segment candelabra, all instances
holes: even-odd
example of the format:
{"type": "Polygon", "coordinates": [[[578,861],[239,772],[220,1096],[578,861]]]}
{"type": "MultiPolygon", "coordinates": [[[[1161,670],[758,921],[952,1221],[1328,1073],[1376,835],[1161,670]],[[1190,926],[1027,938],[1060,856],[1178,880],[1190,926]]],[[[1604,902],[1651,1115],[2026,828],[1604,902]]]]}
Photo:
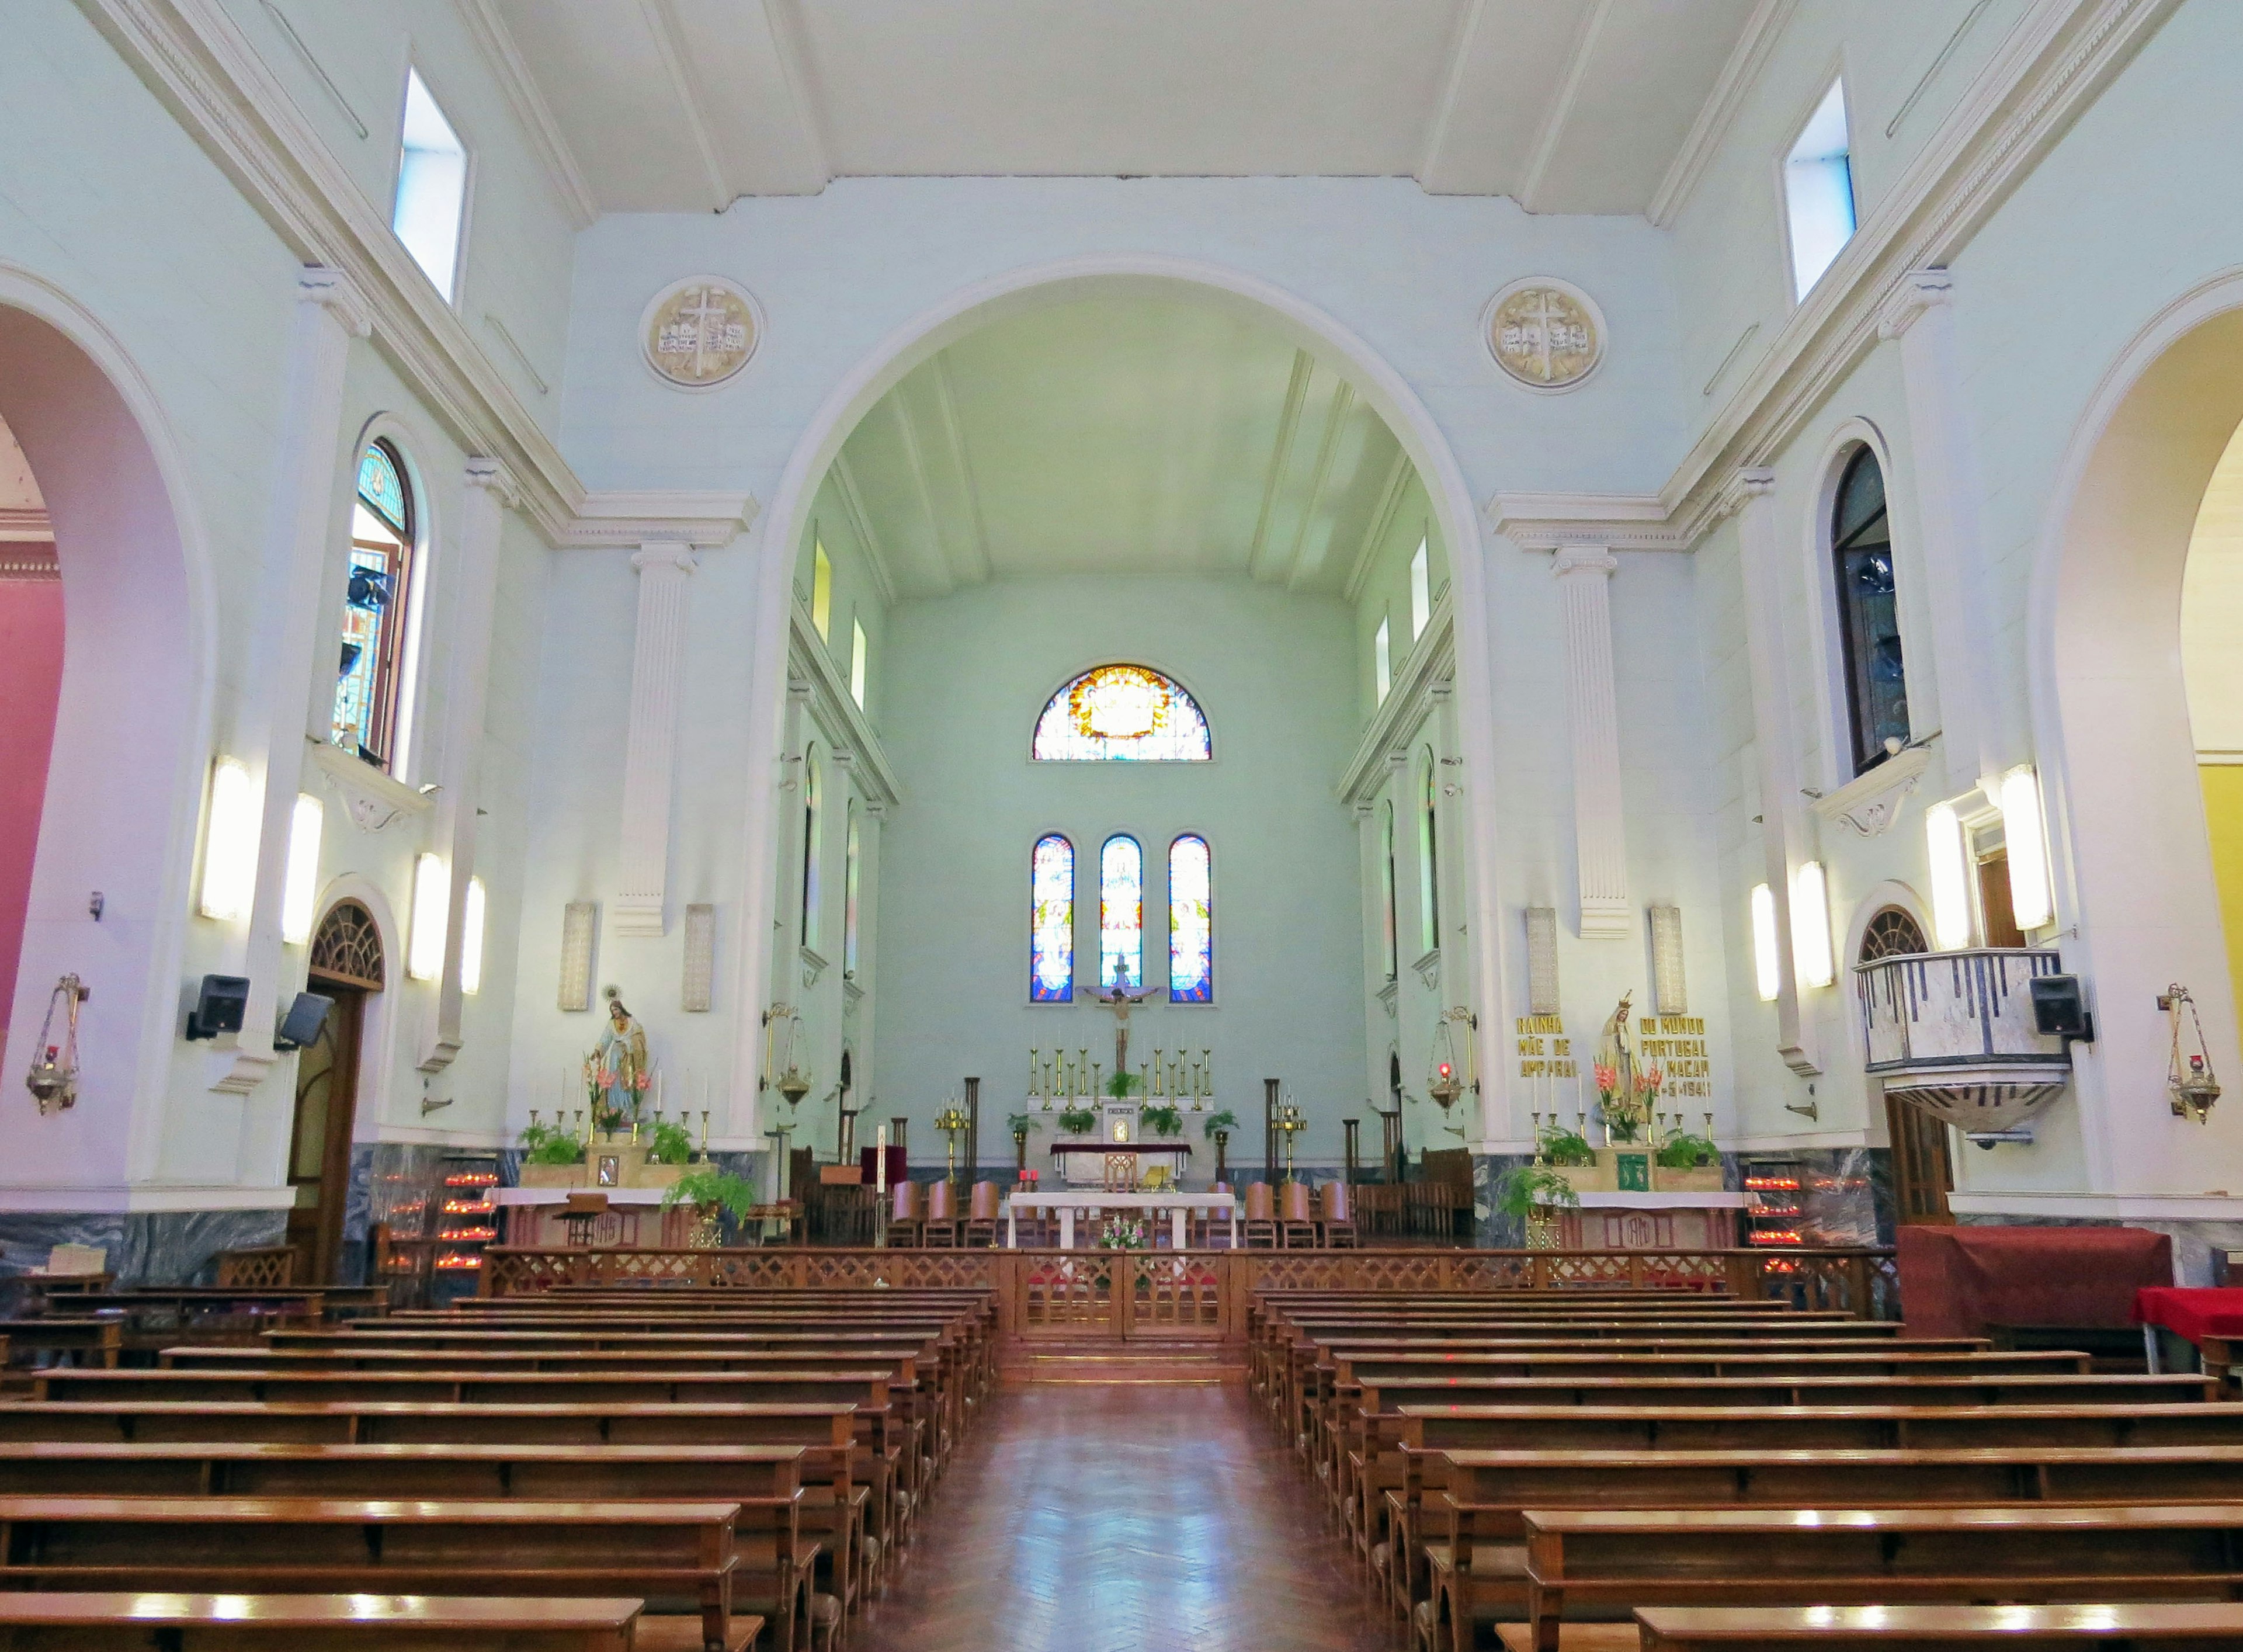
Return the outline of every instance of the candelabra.
{"type": "Polygon", "coordinates": [[[953,1101],[937,1115],[933,1122],[936,1128],[945,1132],[946,1138],[947,1166],[946,1177],[954,1184],[956,1180],[958,1140],[968,1129],[969,1122],[966,1114],[953,1101]]]}
{"type": "Polygon", "coordinates": [[[1289,1100],[1279,1108],[1272,1122],[1272,1129],[1283,1133],[1285,1160],[1285,1181],[1294,1180],[1295,1139],[1298,1132],[1308,1127],[1298,1106],[1289,1100]]]}

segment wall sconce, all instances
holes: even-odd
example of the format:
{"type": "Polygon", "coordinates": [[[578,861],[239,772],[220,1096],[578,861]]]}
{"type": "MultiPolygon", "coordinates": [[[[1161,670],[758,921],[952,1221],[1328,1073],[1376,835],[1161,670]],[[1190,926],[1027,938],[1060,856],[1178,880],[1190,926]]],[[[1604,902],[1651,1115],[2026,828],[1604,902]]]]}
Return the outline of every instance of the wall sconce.
{"type": "Polygon", "coordinates": [[[1773,1002],[1779,997],[1781,988],[1781,965],[1776,913],[1771,887],[1761,883],[1752,889],[1750,900],[1755,977],[1758,996],[1762,1002],[1773,1002]]]}
{"type": "Polygon", "coordinates": [[[1802,985],[1811,988],[1827,988],[1835,979],[1825,871],[1819,861],[1803,862],[1794,876],[1791,910],[1795,971],[1802,985]]]}
{"type": "Polygon", "coordinates": [[[320,856],[323,828],[323,807],[317,797],[299,793],[292,814],[282,905],[282,937],[286,945],[306,945],[312,935],[315,914],[320,856]]]}
{"type": "Polygon", "coordinates": [[[1999,793],[2013,917],[2023,932],[2046,927],[2052,920],[2052,902],[2044,836],[2042,800],[2034,768],[2023,765],[2003,776],[1999,793]]]}
{"type": "Polygon", "coordinates": [[[482,970],[486,901],[485,886],[479,877],[469,878],[464,908],[461,975],[462,992],[471,996],[479,993],[482,970]]]}
{"type": "Polygon", "coordinates": [[[260,826],[256,791],[246,765],[237,759],[221,756],[214,765],[199,907],[203,916],[223,921],[239,921],[247,919],[253,899],[260,826]]]}
{"type": "Polygon", "coordinates": [[[424,852],[415,859],[411,922],[412,926],[408,951],[408,973],[413,979],[423,981],[435,981],[441,973],[446,943],[449,889],[448,868],[440,855],[424,852]]]}
{"type": "Polygon", "coordinates": [[[765,1012],[765,1052],[760,1089],[778,1090],[791,1105],[798,1104],[811,1087],[811,1075],[799,1066],[798,1048],[804,1033],[799,1015],[793,1007],[775,1003],[765,1012]]]}
{"type": "Polygon", "coordinates": [[[1971,940],[1971,915],[1969,890],[1970,860],[1963,825],[1953,806],[1942,802],[1928,807],[1925,817],[1935,947],[1943,951],[1966,947],[1971,940]]]}
{"type": "Polygon", "coordinates": [[[1478,1090],[1474,1055],[1477,1016],[1466,1008],[1456,1007],[1444,1013],[1436,1025],[1428,1082],[1429,1095],[1446,1113],[1466,1090],[1478,1090]],[[1457,1048],[1458,1035],[1451,1029],[1461,1027],[1462,1053],[1457,1048]]]}

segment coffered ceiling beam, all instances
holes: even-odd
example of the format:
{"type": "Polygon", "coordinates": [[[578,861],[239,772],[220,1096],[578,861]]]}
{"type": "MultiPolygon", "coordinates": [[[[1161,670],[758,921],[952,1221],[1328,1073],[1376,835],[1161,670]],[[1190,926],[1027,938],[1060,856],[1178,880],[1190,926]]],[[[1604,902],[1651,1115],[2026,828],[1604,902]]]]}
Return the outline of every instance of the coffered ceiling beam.
{"type": "Polygon", "coordinates": [[[1250,579],[1261,577],[1274,516],[1290,466],[1302,410],[1315,366],[1314,359],[1305,351],[1297,349],[1267,475],[1256,529],[1249,549],[1246,570],[1250,579]]]}
{"type": "Polygon", "coordinates": [[[834,177],[831,158],[832,153],[815,77],[811,68],[793,0],[763,0],[762,9],[781,73],[791,98],[798,128],[813,170],[824,185],[834,177]]]}
{"type": "Polygon", "coordinates": [[[897,598],[890,559],[874,528],[871,515],[866,507],[845,447],[833,456],[829,470],[851,527],[865,555],[875,589],[883,604],[892,604],[897,598]]]}
{"type": "Polygon", "coordinates": [[[1431,192],[1439,169],[1452,121],[1462,93],[1472,50],[1485,10],[1486,0],[1468,0],[1458,10],[1450,41],[1442,88],[1428,123],[1415,174],[1420,187],[1431,192]]]}
{"type": "Polygon", "coordinates": [[[1596,0],[1585,12],[1564,71],[1557,82],[1524,170],[1518,198],[1521,206],[1530,212],[1540,210],[1542,185],[1563,137],[1566,123],[1580,96],[1600,33],[1614,0],[1596,0]]]}
{"type": "Polygon", "coordinates": [[[973,564],[967,583],[981,583],[990,578],[993,568],[987,525],[968,451],[964,426],[958,409],[947,354],[937,354],[933,365],[932,385],[937,414],[948,454],[967,505],[972,530],[971,550],[973,564]]]}
{"type": "Polygon", "coordinates": [[[554,195],[577,231],[589,226],[598,217],[598,204],[559,125],[520,53],[517,44],[491,0],[455,0],[455,7],[472,41],[519,124],[554,195]]]}
{"type": "Polygon", "coordinates": [[[741,192],[731,187],[686,56],[671,0],[640,0],[640,9],[652,41],[670,82],[679,108],[693,139],[712,212],[723,212],[741,192]]]}
{"type": "Polygon", "coordinates": [[[1289,556],[1286,583],[1289,590],[1298,590],[1308,577],[1319,570],[1329,549],[1329,534],[1324,553],[1318,556],[1313,567],[1308,563],[1306,555],[1310,536],[1320,513],[1339,442],[1354,404],[1353,386],[1343,380],[1336,384],[1327,411],[1323,433],[1289,556]]]}

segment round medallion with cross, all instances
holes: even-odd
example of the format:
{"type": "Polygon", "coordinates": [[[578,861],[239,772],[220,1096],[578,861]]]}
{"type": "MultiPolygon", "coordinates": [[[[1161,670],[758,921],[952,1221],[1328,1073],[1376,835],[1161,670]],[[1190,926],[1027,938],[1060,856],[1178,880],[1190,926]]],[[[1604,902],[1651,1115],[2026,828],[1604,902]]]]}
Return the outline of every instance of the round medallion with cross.
{"type": "Polygon", "coordinates": [[[1547,277],[1530,277],[1511,283],[1497,293],[1485,311],[1484,338],[1495,361],[1515,381],[1537,390],[1564,390],[1577,387],[1594,372],[1604,354],[1606,331],[1600,311],[1585,292],[1567,282],[1547,277]]]}

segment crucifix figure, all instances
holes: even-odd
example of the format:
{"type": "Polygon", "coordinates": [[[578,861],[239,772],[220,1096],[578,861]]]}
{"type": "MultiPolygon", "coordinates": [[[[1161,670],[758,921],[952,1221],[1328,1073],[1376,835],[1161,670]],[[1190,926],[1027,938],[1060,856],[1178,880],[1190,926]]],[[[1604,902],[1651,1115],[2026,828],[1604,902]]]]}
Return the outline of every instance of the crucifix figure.
{"type": "Polygon", "coordinates": [[[1128,1073],[1128,1016],[1131,1009],[1144,1001],[1154,989],[1149,987],[1131,987],[1123,974],[1112,986],[1094,995],[1093,1001],[1112,1011],[1115,1017],[1115,1052],[1114,1071],[1117,1075],[1128,1073]]]}

